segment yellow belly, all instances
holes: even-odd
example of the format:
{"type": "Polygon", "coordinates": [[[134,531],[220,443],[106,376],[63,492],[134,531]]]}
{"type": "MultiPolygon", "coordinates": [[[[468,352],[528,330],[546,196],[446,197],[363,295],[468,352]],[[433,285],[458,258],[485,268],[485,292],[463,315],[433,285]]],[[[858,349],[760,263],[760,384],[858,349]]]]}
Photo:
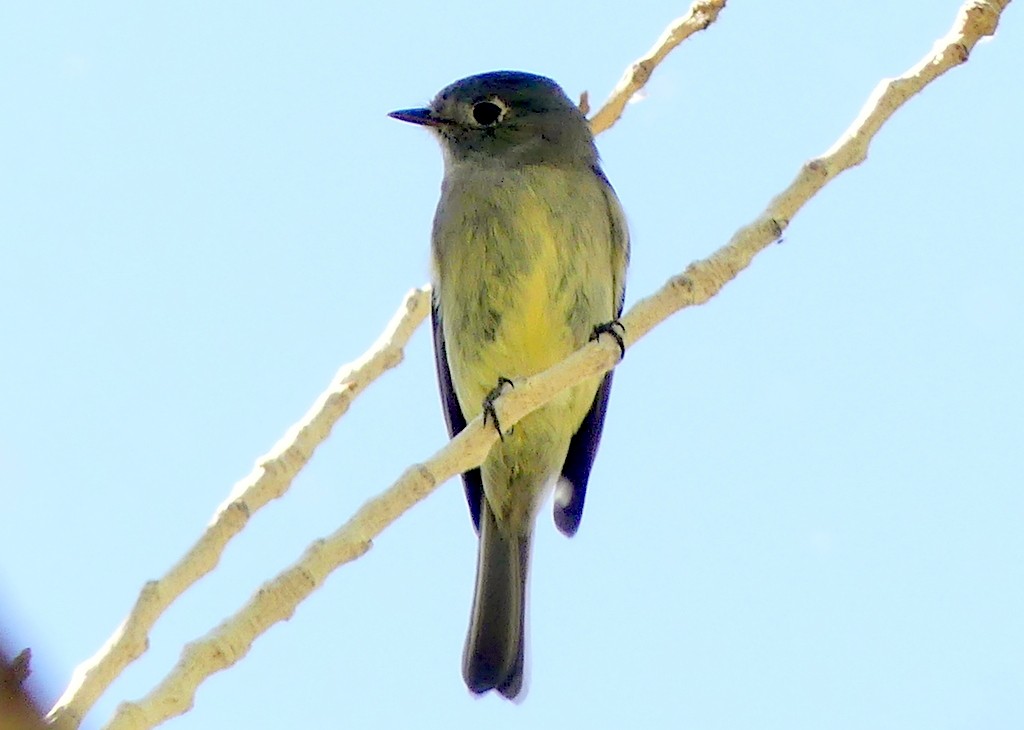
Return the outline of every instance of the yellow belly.
{"type": "MultiPolygon", "coordinates": [[[[615,317],[619,274],[614,273],[613,243],[603,191],[592,179],[549,170],[526,172],[503,171],[499,182],[477,178],[453,197],[435,222],[435,277],[449,365],[457,398],[468,421],[481,413],[483,400],[502,377],[514,379],[532,375],[556,364],[587,342],[594,326],[615,317]]],[[[570,439],[588,412],[601,379],[597,377],[575,386],[522,420],[493,451],[483,466],[485,494],[498,515],[531,511],[544,488],[560,471],[570,439]]]]}

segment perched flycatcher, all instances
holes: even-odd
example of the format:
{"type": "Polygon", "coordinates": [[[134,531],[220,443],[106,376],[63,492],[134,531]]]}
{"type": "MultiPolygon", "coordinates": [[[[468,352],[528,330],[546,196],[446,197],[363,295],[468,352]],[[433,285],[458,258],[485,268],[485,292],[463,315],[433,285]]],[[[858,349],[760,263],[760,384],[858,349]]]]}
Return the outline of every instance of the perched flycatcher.
{"type": "MultiPolygon", "coordinates": [[[[465,78],[443,89],[426,108],[395,111],[391,117],[430,128],[442,145],[445,175],[432,231],[433,327],[437,373],[449,432],[453,436],[487,408],[508,380],[533,375],[561,361],[599,332],[609,332],[622,344],[613,326],[622,311],[629,246],[627,227],[619,201],[602,170],[591,130],[579,108],[548,78],[520,72],[500,71],[465,78]]],[[[554,519],[559,530],[570,537],[579,528],[588,478],[598,447],[612,381],[611,371],[573,386],[505,431],[480,468],[463,474],[467,501],[480,540],[475,595],[463,660],[464,681],[474,694],[496,689],[510,700],[522,692],[527,575],[534,518],[545,497],[555,488],[554,519]]]]}

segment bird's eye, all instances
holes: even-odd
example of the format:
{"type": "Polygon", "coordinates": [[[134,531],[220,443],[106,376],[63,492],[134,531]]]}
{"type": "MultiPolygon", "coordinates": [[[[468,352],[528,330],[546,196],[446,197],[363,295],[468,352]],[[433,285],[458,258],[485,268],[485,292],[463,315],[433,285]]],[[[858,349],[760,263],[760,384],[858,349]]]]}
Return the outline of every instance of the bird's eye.
{"type": "Polygon", "coordinates": [[[474,120],[482,126],[490,126],[499,121],[503,114],[504,109],[496,103],[489,101],[483,101],[475,104],[472,109],[472,115],[474,120]]]}

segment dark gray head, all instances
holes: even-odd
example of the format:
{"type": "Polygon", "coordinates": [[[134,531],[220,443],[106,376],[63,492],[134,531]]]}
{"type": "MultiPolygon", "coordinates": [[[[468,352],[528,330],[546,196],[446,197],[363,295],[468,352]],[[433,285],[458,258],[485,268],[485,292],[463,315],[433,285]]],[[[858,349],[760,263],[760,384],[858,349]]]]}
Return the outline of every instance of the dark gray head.
{"type": "Polygon", "coordinates": [[[497,159],[507,164],[581,164],[590,166],[598,161],[590,126],[581,112],[556,83],[546,77],[515,71],[497,71],[464,78],[442,89],[427,108],[400,110],[388,115],[396,119],[426,126],[436,133],[445,149],[446,161],[456,163],[469,160],[489,161],[497,159]]]}

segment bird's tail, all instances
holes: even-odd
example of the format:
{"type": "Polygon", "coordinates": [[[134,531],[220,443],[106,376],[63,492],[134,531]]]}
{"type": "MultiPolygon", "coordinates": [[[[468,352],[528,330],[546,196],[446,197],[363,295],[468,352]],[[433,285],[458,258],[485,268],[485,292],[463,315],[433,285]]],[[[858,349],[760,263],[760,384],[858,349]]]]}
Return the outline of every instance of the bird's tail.
{"type": "Polygon", "coordinates": [[[481,501],[480,534],[476,586],[470,624],[463,656],[463,675],[468,688],[477,695],[495,688],[508,699],[515,699],[523,689],[526,594],[531,535],[516,531],[506,532],[498,522],[485,497],[481,501]]]}

